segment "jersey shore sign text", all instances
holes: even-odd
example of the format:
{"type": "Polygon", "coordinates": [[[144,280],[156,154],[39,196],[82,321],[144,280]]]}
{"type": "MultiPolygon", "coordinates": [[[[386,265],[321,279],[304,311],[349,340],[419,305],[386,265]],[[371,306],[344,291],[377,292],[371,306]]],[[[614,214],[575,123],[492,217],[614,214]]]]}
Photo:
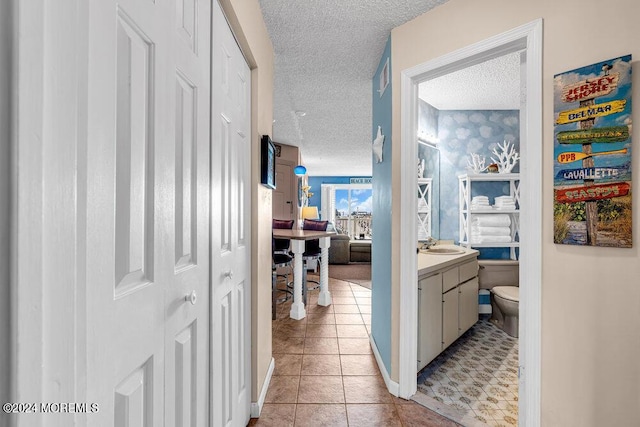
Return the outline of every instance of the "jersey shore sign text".
{"type": "Polygon", "coordinates": [[[632,247],[632,224],[631,159],[632,149],[631,124],[631,54],[556,75],[554,81],[555,130],[554,137],[554,243],[567,244],[616,247],[632,247]]]}

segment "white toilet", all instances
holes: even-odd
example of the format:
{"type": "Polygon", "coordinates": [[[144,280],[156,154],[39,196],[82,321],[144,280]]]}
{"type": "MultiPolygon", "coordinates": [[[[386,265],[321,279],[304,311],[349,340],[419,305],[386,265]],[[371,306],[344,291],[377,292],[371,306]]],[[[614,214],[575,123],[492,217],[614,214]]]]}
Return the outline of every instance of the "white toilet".
{"type": "Polygon", "coordinates": [[[519,262],[516,260],[479,260],[479,288],[490,290],[491,294],[491,299],[492,315],[490,321],[511,336],[518,338],[519,316],[519,262]]]}

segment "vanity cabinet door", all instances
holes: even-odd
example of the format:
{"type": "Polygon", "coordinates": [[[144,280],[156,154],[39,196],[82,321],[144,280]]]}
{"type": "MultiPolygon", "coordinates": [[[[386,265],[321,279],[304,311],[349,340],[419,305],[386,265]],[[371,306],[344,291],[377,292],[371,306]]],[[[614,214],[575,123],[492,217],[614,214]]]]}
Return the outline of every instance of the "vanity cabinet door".
{"type": "Polygon", "coordinates": [[[458,335],[461,335],[474,325],[478,320],[478,279],[476,277],[462,284],[458,287],[459,307],[459,328],[458,335]]]}
{"type": "Polygon", "coordinates": [[[418,371],[422,369],[442,351],[442,295],[441,291],[442,281],[442,274],[438,274],[419,280],[418,284],[419,292],[418,321],[418,371]]]}
{"type": "Polygon", "coordinates": [[[442,350],[446,349],[451,344],[458,338],[458,312],[459,296],[457,288],[453,288],[442,295],[442,350]]]}

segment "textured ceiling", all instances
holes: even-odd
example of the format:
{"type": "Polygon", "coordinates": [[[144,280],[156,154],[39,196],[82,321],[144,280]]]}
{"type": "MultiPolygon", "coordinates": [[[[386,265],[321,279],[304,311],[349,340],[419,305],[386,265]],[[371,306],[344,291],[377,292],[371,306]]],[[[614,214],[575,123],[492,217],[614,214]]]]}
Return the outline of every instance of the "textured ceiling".
{"type": "Polygon", "coordinates": [[[372,169],[372,80],[391,30],[447,0],[260,0],[265,22],[272,40],[275,56],[273,141],[299,147],[310,176],[370,176],[372,169]]]}
{"type": "Polygon", "coordinates": [[[439,110],[516,110],[520,108],[520,64],[519,53],[512,53],[424,82],[419,85],[419,97],[439,110]]]}

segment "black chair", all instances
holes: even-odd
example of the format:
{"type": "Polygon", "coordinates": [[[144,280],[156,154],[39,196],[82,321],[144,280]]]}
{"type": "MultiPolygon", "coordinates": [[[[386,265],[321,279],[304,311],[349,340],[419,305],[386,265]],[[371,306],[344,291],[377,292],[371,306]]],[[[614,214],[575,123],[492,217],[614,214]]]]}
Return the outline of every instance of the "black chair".
{"type": "MultiPolygon", "coordinates": [[[[305,240],[305,250],[302,257],[304,262],[303,289],[303,300],[306,306],[307,300],[307,294],[308,290],[318,289],[319,285],[318,281],[306,279],[307,262],[314,259],[320,262],[321,254],[321,250],[319,242],[319,239],[305,240]],[[307,283],[310,282],[317,284],[313,288],[308,288],[307,283]]],[[[328,221],[312,220],[308,219],[303,222],[303,230],[327,231],[328,221]]]]}
{"type": "MultiPolygon", "coordinates": [[[[272,238],[272,319],[276,319],[276,304],[286,301],[294,295],[289,288],[289,274],[292,273],[292,265],[293,257],[289,255],[290,239],[282,239],[272,238]],[[279,277],[284,277],[285,281],[285,289],[277,288],[277,282],[279,277]],[[277,269],[287,267],[290,273],[284,274],[277,274],[277,269]],[[277,292],[285,292],[286,295],[281,299],[277,299],[277,292]]],[[[273,219],[272,224],[272,229],[292,229],[294,224],[294,220],[283,220],[273,219]]]]}

